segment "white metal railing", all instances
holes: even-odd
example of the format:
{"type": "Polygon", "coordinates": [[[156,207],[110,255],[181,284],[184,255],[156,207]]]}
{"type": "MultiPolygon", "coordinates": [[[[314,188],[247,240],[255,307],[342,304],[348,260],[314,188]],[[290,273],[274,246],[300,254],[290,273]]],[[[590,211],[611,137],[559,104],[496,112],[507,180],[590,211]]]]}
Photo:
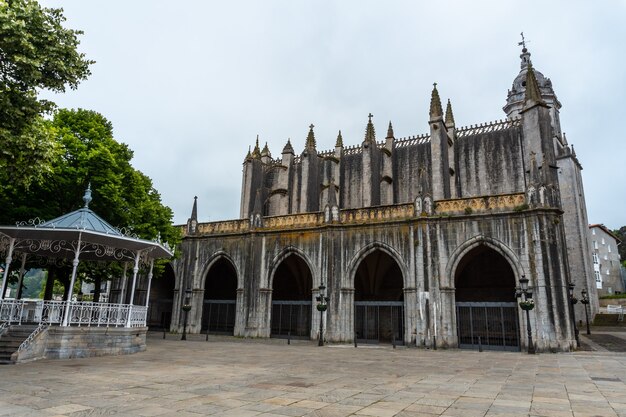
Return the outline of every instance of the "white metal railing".
{"type": "Polygon", "coordinates": [[[91,326],[142,327],[146,325],[147,310],[146,306],[140,306],[125,304],[97,303],[78,301],[34,301],[5,299],[0,301],[0,322],[20,324],[24,322],[33,323],[55,324],[60,325],[64,322],[65,312],[69,305],[68,325],[91,326]]]}
{"type": "Polygon", "coordinates": [[[22,342],[18,348],[17,352],[21,352],[24,350],[29,347],[33,340],[42,332],[50,326],[41,322],[36,329],[22,342]]]}
{"type": "Polygon", "coordinates": [[[0,321],[8,323],[9,325],[14,323],[21,324],[23,317],[23,312],[26,301],[24,300],[0,300],[0,321]]]}

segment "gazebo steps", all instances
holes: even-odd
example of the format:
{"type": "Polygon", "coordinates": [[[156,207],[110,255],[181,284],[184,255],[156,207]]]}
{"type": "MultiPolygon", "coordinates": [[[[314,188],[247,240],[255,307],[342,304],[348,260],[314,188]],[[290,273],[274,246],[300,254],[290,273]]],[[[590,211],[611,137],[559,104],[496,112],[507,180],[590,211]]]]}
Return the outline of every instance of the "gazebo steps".
{"type": "Polygon", "coordinates": [[[0,336],[0,364],[12,364],[16,362],[12,358],[13,354],[17,351],[19,347],[37,327],[37,325],[13,325],[8,327],[4,334],[0,336]]]}

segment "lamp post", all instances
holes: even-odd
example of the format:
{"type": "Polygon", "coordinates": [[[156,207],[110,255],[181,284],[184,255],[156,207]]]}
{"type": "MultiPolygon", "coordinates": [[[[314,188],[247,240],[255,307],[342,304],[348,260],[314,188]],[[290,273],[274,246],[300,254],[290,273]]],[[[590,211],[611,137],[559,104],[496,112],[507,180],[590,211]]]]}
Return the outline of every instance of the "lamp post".
{"type": "Polygon", "coordinates": [[[574,330],[575,338],[577,347],[580,348],[579,330],[576,324],[575,312],[574,305],[579,301],[574,295],[574,289],[575,285],[573,283],[569,283],[568,286],[569,299],[570,303],[570,308],[574,330]]]}
{"type": "Polygon", "coordinates": [[[589,335],[592,333],[590,331],[589,320],[588,305],[590,300],[589,300],[587,291],[584,287],[581,293],[582,297],[581,298],[581,302],[584,306],[586,322],[586,334],[589,335]]]}
{"type": "Polygon", "coordinates": [[[183,332],[182,335],[181,340],[187,340],[187,328],[188,314],[191,309],[190,299],[191,299],[192,290],[189,287],[185,292],[185,296],[184,303],[182,307],[184,314],[183,332]]]}
{"type": "Polygon", "coordinates": [[[520,308],[525,311],[527,324],[528,346],[528,354],[535,354],[535,349],[534,344],[532,338],[532,332],[530,320],[529,315],[529,311],[534,308],[534,301],[532,297],[532,290],[530,290],[528,286],[529,280],[523,275],[519,280],[520,286],[516,288],[516,297],[522,300],[519,303],[520,308]]]}
{"type": "Polygon", "coordinates": [[[316,308],[320,313],[320,318],[319,339],[318,346],[324,346],[323,333],[323,314],[327,309],[329,298],[324,292],[326,288],[322,282],[319,287],[319,295],[315,297],[318,303],[316,308]]]}

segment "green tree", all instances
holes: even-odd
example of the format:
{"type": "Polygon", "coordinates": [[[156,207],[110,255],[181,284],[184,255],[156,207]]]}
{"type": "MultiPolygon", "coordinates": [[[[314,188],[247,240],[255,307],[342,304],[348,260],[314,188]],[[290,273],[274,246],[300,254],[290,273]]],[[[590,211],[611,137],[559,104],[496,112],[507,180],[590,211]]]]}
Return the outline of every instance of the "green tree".
{"type": "Polygon", "coordinates": [[[54,109],[54,102],[38,98],[38,92],[44,90],[55,92],[65,92],[67,87],[74,89],[90,75],[89,67],[94,61],[87,60],[83,54],[76,51],[79,44],[78,36],[83,32],[63,27],[64,17],[61,9],[43,8],[34,0],[0,0],[0,181],[27,186],[46,172],[54,156],[54,143],[40,116],[54,109]]]}
{"type": "MultiPolygon", "coordinates": [[[[105,117],[96,112],[82,109],[74,110],[59,109],[46,128],[53,132],[58,150],[50,171],[43,174],[43,181],[33,184],[28,188],[5,189],[2,193],[3,186],[0,182],[0,205],[3,198],[6,210],[0,211],[0,222],[7,224],[35,217],[48,220],[82,207],[82,195],[90,182],[93,199],[89,207],[106,221],[146,239],[159,238],[173,246],[180,240],[179,230],[172,226],[172,210],[163,205],[159,194],[148,177],[131,165],[133,153],[128,146],[115,140],[113,136],[113,126],[105,117]]],[[[81,270],[94,281],[99,291],[101,281],[111,276],[113,266],[100,266],[81,263],[81,270]]],[[[53,276],[65,285],[69,283],[63,281],[67,274],[59,272],[53,276]]],[[[160,273],[163,267],[158,264],[155,273],[160,273]]]]}

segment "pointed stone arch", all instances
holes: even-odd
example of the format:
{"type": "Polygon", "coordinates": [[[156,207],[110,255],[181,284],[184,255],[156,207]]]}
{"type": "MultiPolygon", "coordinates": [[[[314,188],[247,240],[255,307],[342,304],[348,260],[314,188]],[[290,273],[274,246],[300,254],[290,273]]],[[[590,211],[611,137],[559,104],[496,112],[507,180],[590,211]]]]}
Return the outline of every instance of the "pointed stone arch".
{"type": "Polygon", "coordinates": [[[231,264],[235,271],[237,278],[237,288],[243,288],[243,278],[238,267],[238,265],[228,253],[224,251],[220,250],[213,253],[207,260],[203,266],[201,270],[202,271],[200,276],[201,278],[199,289],[205,290],[206,281],[206,277],[212,266],[220,259],[225,259],[231,264]]]}
{"type": "Polygon", "coordinates": [[[446,286],[450,288],[454,288],[454,278],[459,264],[464,257],[472,250],[482,245],[494,250],[504,257],[508,262],[512,269],[515,276],[516,285],[519,285],[519,278],[525,273],[520,261],[516,254],[504,243],[496,239],[482,235],[478,235],[469,239],[457,247],[450,257],[446,266],[444,278],[447,280],[446,286]]]}
{"type": "Polygon", "coordinates": [[[238,291],[241,278],[236,264],[230,256],[225,251],[217,251],[206,262],[201,278],[202,300],[202,307],[200,327],[202,332],[233,335],[236,326],[237,314],[238,291]]]}
{"type": "Polygon", "coordinates": [[[313,286],[319,285],[319,276],[318,272],[306,254],[300,249],[290,245],[282,249],[272,260],[268,272],[267,281],[267,287],[272,288],[275,274],[282,261],[292,255],[295,255],[302,259],[309,269],[310,269],[313,286]]]}
{"type": "Polygon", "coordinates": [[[314,270],[307,256],[300,249],[290,246],[281,251],[271,262],[268,284],[271,294],[270,337],[278,337],[311,338],[312,328],[314,270]]]}
{"type": "Polygon", "coordinates": [[[348,276],[350,281],[349,283],[351,288],[354,288],[354,281],[358,267],[365,258],[376,250],[380,250],[390,256],[398,265],[403,277],[403,287],[406,288],[411,286],[407,284],[408,274],[408,269],[405,263],[403,262],[402,257],[399,252],[389,245],[379,241],[371,242],[357,251],[357,252],[350,261],[347,268],[348,276]]]}

